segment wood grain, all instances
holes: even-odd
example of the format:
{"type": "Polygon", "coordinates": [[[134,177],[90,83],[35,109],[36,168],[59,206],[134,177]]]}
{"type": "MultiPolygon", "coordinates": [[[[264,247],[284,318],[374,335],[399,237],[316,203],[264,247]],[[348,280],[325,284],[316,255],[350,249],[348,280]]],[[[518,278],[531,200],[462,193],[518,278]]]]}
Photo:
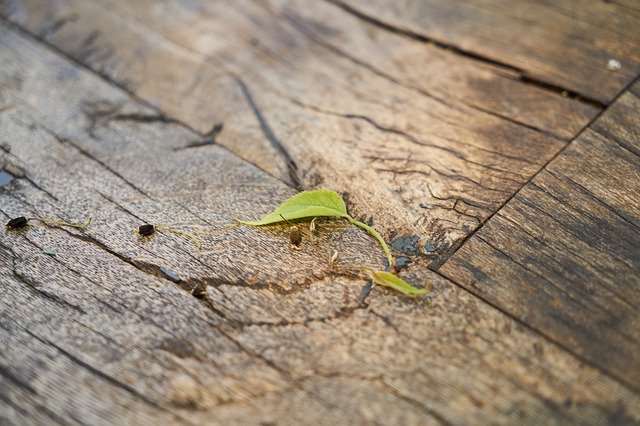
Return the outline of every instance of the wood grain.
{"type": "Polygon", "coordinates": [[[640,361],[637,356],[640,346],[640,316],[637,308],[640,302],[640,180],[639,83],[637,83],[600,118],[527,185],[451,258],[439,271],[502,309],[516,316],[636,389],[640,389],[640,361]]]}
{"type": "Polygon", "coordinates": [[[515,80],[512,72],[386,31],[354,17],[332,4],[317,2],[137,2],[64,0],[56,3],[33,1],[6,1],[2,14],[161,110],[204,134],[217,127],[215,141],[294,187],[299,181],[304,188],[330,187],[348,195],[350,209],[361,218],[374,220],[387,239],[414,237],[420,243],[409,254],[423,256],[437,265],[551,158],[599,109],[595,107],[515,80]]]}
{"type": "Polygon", "coordinates": [[[238,228],[222,237],[208,239],[200,252],[188,241],[165,234],[139,241],[130,230],[143,221],[214,229],[237,215],[261,215],[294,191],[216,145],[191,147],[200,135],[165,118],[121,90],[0,23],[0,85],[3,104],[15,105],[0,114],[2,161],[17,179],[0,190],[0,220],[26,213],[78,221],[91,214],[96,222],[84,232],[34,224],[22,232],[2,232],[0,255],[0,342],[0,419],[10,424],[123,424],[172,424],[347,423],[436,424],[482,422],[493,423],[612,424],[640,422],[640,397],[630,389],[575,358],[447,280],[417,265],[402,275],[413,283],[431,282],[432,295],[411,300],[377,287],[363,307],[356,302],[362,282],[345,276],[327,264],[327,256],[337,247],[340,262],[377,264],[380,258],[376,243],[358,231],[333,222],[321,222],[318,238],[299,251],[290,249],[285,227],[263,230],[238,228]],[[169,270],[181,280],[173,284],[161,270],[169,270]]]}
{"type": "Polygon", "coordinates": [[[509,66],[518,71],[524,80],[553,85],[557,89],[575,92],[581,96],[607,104],[640,74],[640,14],[637,9],[614,1],[577,2],[570,0],[515,0],[440,1],[436,0],[328,0],[365,19],[372,20],[382,27],[414,37],[446,45],[464,54],[509,66]]]}

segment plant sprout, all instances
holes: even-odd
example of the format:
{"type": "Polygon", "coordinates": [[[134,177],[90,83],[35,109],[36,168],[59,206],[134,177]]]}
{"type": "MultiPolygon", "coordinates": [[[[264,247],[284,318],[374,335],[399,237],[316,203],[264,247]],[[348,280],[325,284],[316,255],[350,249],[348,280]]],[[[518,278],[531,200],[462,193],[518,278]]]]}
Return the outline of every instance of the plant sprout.
{"type": "MultiPolygon", "coordinates": [[[[331,217],[345,219],[351,224],[365,230],[379,242],[391,267],[395,267],[395,260],[389,248],[381,234],[372,227],[355,219],[348,214],[344,201],[340,195],[334,191],[326,189],[320,189],[312,191],[304,191],[293,196],[286,200],[273,211],[257,221],[237,220],[240,224],[255,226],[262,226],[275,224],[290,220],[303,219],[314,219],[320,217],[331,217]]],[[[392,288],[406,295],[413,296],[427,293],[428,290],[414,287],[395,275],[388,272],[367,270],[368,275],[374,283],[392,288]]]]}

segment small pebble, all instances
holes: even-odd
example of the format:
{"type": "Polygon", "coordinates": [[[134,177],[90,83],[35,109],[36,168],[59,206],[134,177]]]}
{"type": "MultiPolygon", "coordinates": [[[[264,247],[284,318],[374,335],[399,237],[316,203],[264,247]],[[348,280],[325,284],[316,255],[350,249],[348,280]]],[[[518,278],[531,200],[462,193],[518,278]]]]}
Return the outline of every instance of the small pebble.
{"type": "Polygon", "coordinates": [[[396,266],[399,268],[403,268],[407,266],[408,266],[411,261],[408,257],[398,257],[396,260],[396,266]]]}
{"type": "Polygon", "coordinates": [[[49,256],[54,257],[56,256],[56,252],[52,249],[48,248],[43,249],[43,251],[44,254],[49,256]]]}
{"type": "MultiPolygon", "coordinates": [[[[399,269],[407,267],[411,261],[411,259],[407,257],[402,256],[395,259],[395,266],[399,269]]],[[[383,257],[382,261],[384,266],[385,266],[385,270],[389,271],[389,263],[387,259],[383,257]]]]}
{"type": "Polygon", "coordinates": [[[419,236],[403,236],[395,239],[391,242],[391,246],[397,250],[405,254],[410,255],[414,255],[418,252],[419,242],[419,236]]]}
{"type": "Polygon", "coordinates": [[[358,304],[361,305],[364,303],[366,299],[369,295],[374,285],[372,281],[368,281],[364,287],[362,289],[358,298],[358,304]]]}
{"type": "Polygon", "coordinates": [[[429,242],[426,242],[424,246],[426,251],[430,253],[435,252],[437,249],[435,245],[429,242]]]}
{"type": "Polygon", "coordinates": [[[609,59],[607,66],[608,69],[613,71],[621,69],[622,64],[618,60],[611,58],[613,59],[609,59]]]}
{"type": "Polygon", "coordinates": [[[15,178],[13,175],[5,171],[0,171],[0,186],[6,186],[10,184],[15,178]]]}

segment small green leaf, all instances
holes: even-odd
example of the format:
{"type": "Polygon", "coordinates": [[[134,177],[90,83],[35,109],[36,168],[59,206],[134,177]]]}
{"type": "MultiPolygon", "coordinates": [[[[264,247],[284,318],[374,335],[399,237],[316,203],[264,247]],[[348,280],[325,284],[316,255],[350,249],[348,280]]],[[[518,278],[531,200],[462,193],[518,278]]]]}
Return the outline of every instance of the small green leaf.
{"type": "Polygon", "coordinates": [[[255,226],[261,226],[283,222],[283,217],[287,220],[291,220],[318,217],[348,217],[346,207],[344,202],[340,195],[333,191],[326,189],[320,189],[312,191],[304,191],[291,197],[285,201],[272,212],[261,219],[257,221],[252,221],[236,220],[240,223],[255,226]]]}
{"type": "Polygon", "coordinates": [[[416,296],[428,293],[430,289],[417,288],[406,282],[396,275],[383,271],[368,271],[369,276],[373,282],[379,285],[390,287],[408,296],[416,296]]]}
{"type": "Polygon", "coordinates": [[[258,221],[236,220],[239,224],[243,224],[253,226],[260,226],[280,223],[284,221],[299,219],[321,217],[337,217],[346,219],[352,224],[365,230],[379,242],[385,253],[388,261],[390,265],[394,265],[395,261],[390,250],[381,234],[372,227],[351,217],[347,212],[346,206],[343,200],[339,194],[331,190],[325,189],[310,191],[304,191],[289,198],[279,206],[275,210],[258,221]]]}

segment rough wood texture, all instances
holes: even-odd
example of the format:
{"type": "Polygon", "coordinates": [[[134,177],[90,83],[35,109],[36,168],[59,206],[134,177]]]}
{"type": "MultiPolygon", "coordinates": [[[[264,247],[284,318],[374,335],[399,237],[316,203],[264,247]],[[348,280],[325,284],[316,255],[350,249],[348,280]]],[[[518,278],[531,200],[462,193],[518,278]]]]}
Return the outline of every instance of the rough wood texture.
{"type": "Polygon", "coordinates": [[[413,282],[432,281],[432,295],[415,300],[376,288],[365,307],[355,303],[362,282],[335,274],[325,260],[333,248],[339,248],[341,262],[377,264],[380,256],[376,244],[361,233],[337,223],[323,222],[318,240],[298,251],[289,248],[285,229],[259,230],[239,228],[221,238],[210,239],[200,253],[187,241],[166,235],[139,242],[130,229],[144,221],[217,227],[236,216],[258,216],[294,191],[216,145],[202,145],[199,135],[163,117],[121,91],[4,25],[0,25],[0,103],[12,106],[1,111],[2,159],[17,179],[0,190],[0,219],[28,213],[79,221],[91,213],[96,223],[84,232],[35,225],[25,231],[2,234],[0,257],[0,340],[0,415],[3,422],[19,424],[86,423],[145,424],[174,423],[354,423],[437,424],[481,422],[492,423],[632,423],[640,421],[640,397],[623,385],[585,364],[442,277],[416,265],[404,275],[413,282]],[[183,279],[177,285],[162,277],[164,267],[183,279]],[[190,294],[196,284],[207,296],[200,300],[190,294]]]}
{"type": "Polygon", "coordinates": [[[640,134],[638,126],[640,119],[640,83],[636,83],[599,119],[527,185],[476,234],[440,269],[442,273],[544,333],[636,389],[640,389],[640,325],[640,287],[640,134]]]}
{"type": "Polygon", "coordinates": [[[480,57],[514,68],[525,80],[554,85],[557,89],[575,92],[579,95],[607,104],[640,74],[640,10],[637,2],[597,1],[578,2],[571,0],[454,0],[450,1],[424,0],[328,0],[358,16],[376,23],[380,26],[417,38],[443,44],[473,57],[480,57]]]}
{"type": "Polygon", "coordinates": [[[215,141],[287,183],[311,188],[325,186],[349,194],[349,205],[356,215],[373,219],[388,240],[398,236],[418,236],[417,253],[439,263],[565,145],[563,139],[569,139],[591,119],[599,108],[517,80],[510,69],[480,62],[423,42],[394,34],[357,18],[330,3],[299,1],[225,2],[95,1],[68,0],[56,2],[32,0],[3,2],[2,14],[65,52],[199,132],[212,134],[215,141]]]}

